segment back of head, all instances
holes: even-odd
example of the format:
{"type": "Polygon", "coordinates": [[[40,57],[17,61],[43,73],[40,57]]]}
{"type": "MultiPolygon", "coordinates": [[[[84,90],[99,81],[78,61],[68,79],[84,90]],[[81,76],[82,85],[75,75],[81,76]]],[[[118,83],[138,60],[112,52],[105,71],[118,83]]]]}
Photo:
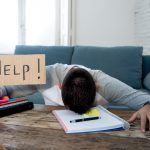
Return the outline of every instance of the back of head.
{"type": "Polygon", "coordinates": [[[93,105],[95,97],[96,92],[96,88],[94,80],[90,73],[84,69],[80,68],[76,68],[71,70],[70,70],[64,79],[62,86],[62,98],[65,106],[66,106],[71,110],[80,114],[84,113],[90,109],[93,105]]]}

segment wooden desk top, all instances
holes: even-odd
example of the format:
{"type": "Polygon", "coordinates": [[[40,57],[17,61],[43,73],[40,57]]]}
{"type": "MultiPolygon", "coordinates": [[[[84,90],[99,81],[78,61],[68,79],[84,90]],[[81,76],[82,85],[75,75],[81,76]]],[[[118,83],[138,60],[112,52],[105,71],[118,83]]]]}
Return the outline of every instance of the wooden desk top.
{"type": "MultiPolygon", "coordinates": [[[[132,126],[129,131],[118,131],[107,133],[95,133],[73,134],[65,134],[65,133],[55,118],[50,112],[54,109],[57,109],[61,107],[53,107],[40,105],[36,105],[34,110],[27,111],[22,113],[15,114],[7,117],[0,118],[0,150],[50,150],[48,149],[56,150],[60,149],[61,150],[75,150],[80,149],[99,150],[97,149],[106,150],[110,149],[113,150],[122,150],[126,149],[128,150],[132,149],[141,150],[145,150],[150,149],[150,133],[149,131],[143,134],[139,129],[139,125],[132,126]]],[[[133,112],[124,110],[112,110],[112,112],[116,114],[125,119],[128,119],[133,112]]]]}

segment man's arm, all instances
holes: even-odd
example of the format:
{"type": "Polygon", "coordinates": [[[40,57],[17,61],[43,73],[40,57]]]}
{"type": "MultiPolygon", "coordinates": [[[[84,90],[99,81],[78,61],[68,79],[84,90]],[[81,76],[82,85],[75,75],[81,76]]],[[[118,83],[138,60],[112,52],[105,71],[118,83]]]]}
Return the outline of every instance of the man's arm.
{"type": "Polygon", "coordinates": [[[11,98],[19,97],[23,97],[29,95],[30,95],[36,92],[37,90],[35,85],[15,85],[13,86],[4,86],[1,88],[0,89],[2,92],[0,96],[6,96],[6,95],[10,97],[11,98]]]}
{"type": "Polygon", "coordinates": [[[95,80],[100,87],[98,92],[107,100],[110,102],[114,102],[118,104],[122,104],[127,106],[133,109],[137,110],[143,107],[143,106],[148,100],[150,103],[150,96],[148,93],[142,92],[138,90],[136,90],[124,83],[115,78],[112,77],[99,70],[90,70],[95,80]]]}
{"type": "MultiPolygon", "coordinates": [[[[94,78],[100,87],[99,89],[99,93],[106,99],[109,101],[112,101],[117,103],[126,105],[131,108],[134,109],[138,110],[130,117],[129,121],[130,123],[135,121],[136,119],[140,119],[141,121],[141,131],[144,132],[145,132],[146,125],[147,119],[150,125],[150,103],[149,105],[150,99],[150,95],[147,93],[146,93],[136,90],[120,81],[106,74],[101,71],[97,70],[92,71],[90,70],[94,78]]],[[[150,131],[150,127],[149,125],[149,129],[150,131]]]]}

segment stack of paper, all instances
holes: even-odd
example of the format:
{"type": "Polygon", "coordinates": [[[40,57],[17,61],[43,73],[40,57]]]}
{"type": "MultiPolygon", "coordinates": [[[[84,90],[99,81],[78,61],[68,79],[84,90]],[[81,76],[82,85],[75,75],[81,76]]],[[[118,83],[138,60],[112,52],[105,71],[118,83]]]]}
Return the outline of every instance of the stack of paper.
{"type": "Polygon", "coordinates": [[[100,105],[95,108],[99,111],[100,111],[100,115],[99,119],[92,120],[86,121],[77,122],[71,123],[70,121],[78,119],[82,119],[86,117],[82,115],[80,115],[69,110],[54,110],[53,113],[67,134],[68,133],[75,133],[92,132],[98,132],[107,131],[122,130],[129,129],[129,123],[112,113],[107,110],[101,106],[100,105]]]}

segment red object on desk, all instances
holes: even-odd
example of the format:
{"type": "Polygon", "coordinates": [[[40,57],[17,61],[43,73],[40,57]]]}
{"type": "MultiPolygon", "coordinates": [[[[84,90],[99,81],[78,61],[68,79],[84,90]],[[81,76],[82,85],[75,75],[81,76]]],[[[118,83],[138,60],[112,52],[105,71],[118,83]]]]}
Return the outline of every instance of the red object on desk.
{"type": "Polygon", "coordinates": [[[2,98],[1,96],[0,103],[0,104],[4,104],[9,102],[9,97],[7,96],[3,96],[2,98]]]}
{"type": "MultiPolygon", "coordinates": [[[[27,99],[23,98],[15,98],[11,99],[4,103],[0,103],[0,107],[6,105],[17,103],[28,101],[27,99]]],[[[1,100],[0,99],[0,101],[1,101],[1,100]]]]}
{"type": "Polygon", "coordinates": [[[0,104],[9,102],[9,100],[7,99],[3,99],[5,100],[0,100],[0,104]]]}
{"type": "Polygon", "coordinates": [[[0,99],[3,100],[9,100],[9,97],[8,96],[4,96],[0,99]]]}

